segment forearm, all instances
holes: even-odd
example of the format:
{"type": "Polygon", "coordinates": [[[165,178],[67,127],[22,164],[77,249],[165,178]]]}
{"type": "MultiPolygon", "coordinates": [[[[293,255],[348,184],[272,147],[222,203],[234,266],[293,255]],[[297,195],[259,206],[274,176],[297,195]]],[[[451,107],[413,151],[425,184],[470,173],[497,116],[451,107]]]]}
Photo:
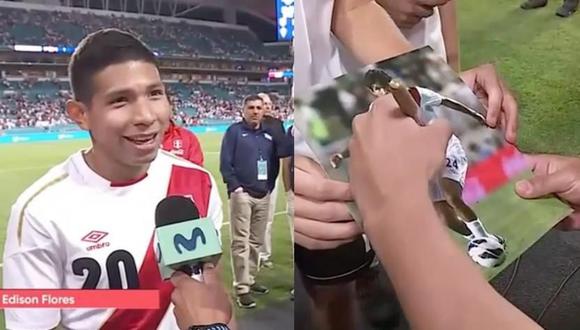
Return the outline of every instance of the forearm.
{"type": "Polygon", "coordinates": [[[410,51],[412,47],[402,34],[385,10],[379,5],[373,1],[367,0],[335,0],[333,12],[332,31],[339,41],[364,65],[372,64],[410,51]]]}
{"type": "Polygon", "coordinates": [[[439,221],[425,188],[421,193],[400,191],[400,196],[384,205],[363,213],[365,220],[365,229],[394,286],[413,329],[445,330],[464,329],[540,329],[530,319],[506,301],[491,288],[479,271],[457,247],[446,229],[439,221]]]}
{"type": "Polygon", "coordinates": [[[457,25],[456,4],[456,0],[451,0],[446,4],[440,7],[439,6],[440,11],[442,30],[448,63],[456,72],[460,72],[460,58],[459,41],[457,25]]]}

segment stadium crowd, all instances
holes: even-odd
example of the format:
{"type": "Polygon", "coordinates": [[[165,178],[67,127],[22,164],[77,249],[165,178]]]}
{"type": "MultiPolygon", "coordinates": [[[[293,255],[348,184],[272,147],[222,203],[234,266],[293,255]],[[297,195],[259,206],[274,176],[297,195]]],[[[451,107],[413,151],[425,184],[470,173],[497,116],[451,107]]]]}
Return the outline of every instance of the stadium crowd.
{"type": "MultiPolygon", "coordinates": [[[[67,118],[65,111],[65,101],[71,96],[68,87],[68,83],[59,81],[36,81],[26,80],[18,82],[4,80],[0,80],[0,129],[4,130],[17,128],[34,127],[47,129],[73,123],[67,118]]],[[[237,121],[241,119],[242,100],[244,96],[256,91],[258,87],[226,84],[213,85],[176,83],[167,83],[168,90],[174,111],[174,121],[179,124],[188,126],[209,124],[216,121],[237,121]]],[[[289,116],[288,102],[289,86],[279,86],[282,88],[276,90],[270,89],[274,103],[273,115],[278,118],[285,119],[289,116]]]]}
{"type": "Polygon", "coordinates": [[[207,56],[222,58],[234,58],[260,60],[290,60],[289,51],[272,51],[271,47],[265,47],[250,30],[202,25],[183,21],[179,22],[160,21],[159,19],[125,17],[121,15],[99,15],[83,13],[76,11],[71,12],[30,10],[11,8],[1,8],[0,13],[0,46],[10,46],[16,44],[24,44],[73,47],[86,35],[103,27],[113,27],[132,32],[141,38],[160,55],[207,56]]]}

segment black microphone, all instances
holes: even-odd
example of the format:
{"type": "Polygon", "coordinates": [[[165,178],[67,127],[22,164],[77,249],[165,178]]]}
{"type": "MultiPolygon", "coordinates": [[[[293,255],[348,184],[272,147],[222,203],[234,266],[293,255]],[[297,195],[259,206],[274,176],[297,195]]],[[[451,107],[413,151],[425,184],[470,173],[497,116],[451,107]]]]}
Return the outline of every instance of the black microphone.
{"type": "Polygon", "coordinates": [[[194,219],[200,219],[199,211],[194,202],[189,198],[182,196],[168,196],[160,201],[157,206],[155,212],[155,222],[156,228],[164,226],[178,223],[194,219]]]}
{"type": "Polygon", "coordinates": [[[169,196],[159,202],[155,212],[155,221],[157,237],[157,258],[160,271],[164,279],[170,278],[172,273],[176,270],[182,271],[188,274],[199,273],[201,266],[204,262],[211,262],[216,264],[222,252],[219,237],[212,220],[207,218],[200,218],[199,211],[192,199],[182,196],[169,196]]]}

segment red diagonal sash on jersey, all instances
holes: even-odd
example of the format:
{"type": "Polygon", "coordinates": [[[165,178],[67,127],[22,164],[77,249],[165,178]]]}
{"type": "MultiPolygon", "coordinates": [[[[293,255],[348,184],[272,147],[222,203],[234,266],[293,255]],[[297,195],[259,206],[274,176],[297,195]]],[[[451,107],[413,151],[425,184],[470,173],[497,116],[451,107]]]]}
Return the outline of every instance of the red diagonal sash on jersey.
{"type": "MultiPolygon", "coordinates": [[[[161,321],[166,313],[171,301],[170,299],[173,287],[169,281],[163,281],[158,269],[154,247],[154,238],[152,237],[139,272],[139,279],[140,289],[155,289],[159,290],[160,296],[160,309],[156,310],[138,310],[116,309],[100,330],[148,330],[157,329],[161,321]]],[[[199,211],[200,216],[204,217],[207,216],[211,192],[211,181],[208,174],[200,170],[186,167],[173,166],[167,193],[167,196],[176,195],[191,196],[195,203],[199,211]]]]}

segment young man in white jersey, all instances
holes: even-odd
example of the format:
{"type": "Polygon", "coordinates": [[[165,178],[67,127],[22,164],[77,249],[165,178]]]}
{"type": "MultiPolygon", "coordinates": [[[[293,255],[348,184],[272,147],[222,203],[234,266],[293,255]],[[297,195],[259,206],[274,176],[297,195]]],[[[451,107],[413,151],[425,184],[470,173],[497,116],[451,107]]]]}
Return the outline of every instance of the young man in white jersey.
{"type": "MultiPolygon", "coordinates": [[[[468,160],[465,152],[457,136],[452,135],[448,143],[445,156],[446,160],[440,179],[430,183],[430,192],[435,208],[451,229],[465,237],[468,241],[468,247],[473,241],[485,238],[495,241],[503,249],[498,249],[496,253],[490,253],[486,250],[482,250],[479,254],[470,254],[471,258],[478,263],[485,259],[487,261],[483,266],[490,264],[494,266],[500,265],[505,259],[505,240],[498,235],[490,234],[473,210],[463,201],[462,196],[468,165],[468,160]]],[[[482,115],[458,101],[443,96],[429,89],[420,87],[411,87],[406,89],[419,107],[408,107],[405,114],[413,118],[421,125],[427,125],[438,117],[434,108],[444,106],[468,115],[477,120],[483,125],[487,126],[485,119],[482,115]]],[[[375,96],[379,97],[396,91],[396,89],[406,88],[403,84],[394,80],[384,71],[380,69],[371,69],[365,73],[365,84],[375,96]]]]}
{"type": "Polygon", "coordinates": [[[172,283],[161,279],[155,253],[155,210],[159,201],[170,195],[190,196],[198,208],[200,216],[212,219],[218,231],[222,223],[222,205],[214,178],[203,168],[159,150],[170,118],[170,108],[154,54],[147,46],[130,34],[114,29],[107,29],[93,33],[81,41],[69,62],[69,77],[74,99],[67,102],[67,112],[81,129],[89,131],[92,144],[90,149],[77,152],[50,170],[22,193],[13,206],[8,224],[3,262],[3,288],[8,289],[154,289],[160,292],[160,308],[156,310],[92,309],[7,309],[5,313],[7,329],[50,329],[60,326],[67,329],[178,329],[171,302],[172,283]]]}

